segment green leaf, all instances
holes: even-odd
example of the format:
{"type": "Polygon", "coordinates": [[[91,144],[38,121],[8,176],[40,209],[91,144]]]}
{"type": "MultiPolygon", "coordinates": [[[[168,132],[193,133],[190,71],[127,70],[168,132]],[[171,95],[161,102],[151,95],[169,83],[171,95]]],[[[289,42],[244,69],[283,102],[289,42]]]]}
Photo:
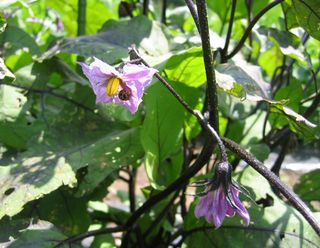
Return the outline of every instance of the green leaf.
{"type": "Polygon", "coordinates": [[[146,171],[153,187],[158,189],[169,184],[177,176],[180,171],[182,163],[181,158],[181,152],[180,148],[182,140],[182,131],[184,116],[184,109],[164,86],[160,84],[155,84],[149,87],[145,96],[146,112],[146,117],[144,121],[141,133],[141,141],[146,153],[145,164],[146,171]],[[175,163],[177,158],[179,163],[175,163]]]}
{"type": "Polygon", "coordinates": [[[302,175],[299,179],[299,181],[294,187],[294,191],[305,201],[319,201],[320,197],[320,168],[316,170],[312,171],[302,175]]]}
{"type": "Polygon", "coordinates": [[[45,196],[37,201],[37,211],[36,213],[38,218],[44,220],[48,221],[53,224],[67,235],[73,235],[81,233],[87,231],[91,221],[89,214],[87,210],[87,200],[84,198],[80,198],[76,197],[72,194],[71,190],[61,188],[45,196]]]}
{"type": "Polygon", "coordinates": [[[223,226],[216,230],[212,224],[207,224],[203,218],[197,220],[194,215],[194,208],[195,204],[193,204],[185,220],[185,231],[193,235],[188,235],[183,247],[197,247],[200,245],[206,247],[212,246],[213,242],[216,247],[256,247],[257,244],[262,247],[296,247],[298,243],[302,247],[317,247],[320,241],[320,238],[310,225],[300,213],[292,207],[286,204],[273,193],[268,182],[260,175],[252,169],[248,167],[239,174],[238,178],[241,184],[254,192],[253,199],[258,200],[262,198],[266,198],[267,193],[273,200],[273,205],[266,207],[252,203],[247,199],[243,198],[242,200],[247,207],[251,218],[251,222],[248,228],[244,226],[240,223],[241,218],[237,215],[231,218],[225,218],[223,226]]]}
{"type": "Polygon", "coordinates": [[[266,72],[270,79],[273,75],[276,69],[282,65],[283,57],[284,57],[279,47],[277,46],[273,46],[264,51],[259,57],[259,61],[258,59],[259,64],[264,71],[266,72]]]}
{"type": "Polygon", "coordinates": [[[140,51],[144,51],[151,56],[159,56],[168,52],[169,52],[169,44],[165,34],[163,31],[161,26],[157,23],[149,20],[144,16],[140,16],[127,21],[128,20],[117,21],[111,20],[106,23],[100,31],[100,32],[94,35],[80,37],[67,39],[58,46],[55,46],[52,50],[47,53],[46,57],[49,57],[59,51],[70,53],[72,53],[86,57],[92,57],[94,56],[108,63],[112,64],[119,61],[123,58],[128,57],[128,49],[132,44],[136,44],[140,51]]]}
{"type": "Polygon", "coordinates": [[[298,27],[299,25],[297,21],[296,15],[294,10],[291,6],[291,1],[284,1],[280,4],[282,5],[283,12],[285,15],[286,26],[289,31],[292,28],[298,27]]]}
{"type": "MultiPolygon", "coordinates": [[[[3,247],[18,248],[24,247],[25,248],[33,248],[37,247],[46,248],[51,248],[55,246],[59,241],[68,238],[63,234],[55,227],[51,223],[44,221],[40,220],[36,223],[33,223],[28,220],[30,225],[23,229],[23,224],[20,228],[19,232],[14,240],[4,243],[3,242],[3,247]]],[[[26,223],[26,220],[19,220],[17,223],[15,220],[15,224],[20,226],[20,223],[26,223]]],[[[6,232],[8,225],[4,225],[0,227],[6,232]]],[[[60,247],[68,247],[67,245],[63,245],[60,247]]],[[[76,245],[75,247],[80,247],[76,245]]]]}
{"type": "Polygon", "coordinates": [[[268,84],[263,79],[259,67],[239,62],[237,65],[225,64],[218,65],[216,69],[217,71],[216,76],[218,85],[226,92],[241,99],[243,95],[247,99],[253,101],[262,101],[267,102],[270,106],[270,112],[281,114],[287,119],[290,129],[294,132],[298,134],[306,140],[312,139],[315,135],[316,130],[314,129],[316,125],[310,122],[302,116],[298,114],[288,107],[284,105],[284,101],[274,101],[269,99],[268,94],[268,84]],[[236,91],[237,87],[241,87],[243,91],[236,91]],[[238,84],[238,86],[234,85],[238,84]]]}
{"type": "Polygon", "coordinates": [[[12,54],[14,54],[18,51],[24,49],[28,49],[28,52],[32,55],[36,55],[40,53],[40,50],[37,44],[33,38],[26,32],[20,28],[16,26],[10,25],[8,25],[6,29],[3,33],[0,33],[0,43],[5,44],[6,44],[4,51],[4,56],[7,57],[12,54]]]}
{"type": "Polygon", "coordinates": [[[320,34],[319,30],[320,26],[320,2],[317,0],[287,0],[286,3],[291,6],[291,8],[294,13],[296,17],[297,23],[302,27],[313,37],[318,40],[320,40],[320,34]]]}
{"type": "Polygon", "coordinates": [[[176,82],[179,82],[191,87],[198,87],[206,82],[206,77],[204,63],[202,53],[202,49],[195,47],[184,51],[183,51],[178,54],[172,56],[168,61],[165,66],[165,71],[169,79],[176,82]]]}
{"type": "Polygon", "coordinates": [[[301,115],[298,114],[291,109],[280,102],[268,101],[270,104],[270,112],[275,113],[279,113],[287,119],[289,126],[292,131],[296,133],[302,138],[307,141],[308,141],[314,138],[315,136],[316,129],[314,128],[317,126],[306,119],[301,115]]]}
{"type": "Polygon", "coordinates": [[[15,78],[15,77],[6,66],[3,59],[0,56],[0,80],[3,82],[8,83],[12,82],[15,78]]]}
{"type": "Polygon", "coordinates": [[[263,79],[260,68],[257,66],[251,65],[244,62],[238,61],[237,65],[229,64],[219,64],[216,68],[216,79],[218,84],[221,89],[230,94],[242,99],[246,98],[250,100],[254,100],[257,98],[268,98],[268,90],[269,86],[263,79]]]}
{"type": "MultiPolygon", "coordinates": [[[[117,11],[118,3],[113,1],[107,0],[86,0],[86,34],[93,34],[97,32],[101,27],[106,20],[118,18],[117,11]]],[[[45,1],[46,7],[50,7],[59,13],[64,25],[66,31],[72,36],[76,36],[77,28],[78,6],[78,0],[63,0],[61,1],[45,1]]]]}
{"type": "Polygon", "coordinates": [[[80,184],[77,190],[77,196],[82,195],[90,193],[106,178],[123,166],[126,166],[134,164],[143,157],[144,153],[140,142],[139,135],[139,129],[133,128],[126,131],[120,132],[113,135],[108,136],[104,139],[102,143],[97,142],[96,145],[97,147],[88,154],[91,157],[86,157],[91,164],[88,168],[87,172],[80,184]],[[100,158],[96,155],[100,154],[100,158]]]}
{"type": "Polygon", "coordinates": [[[77,182],[75,174],[78,169],[85,166],[89,167],[90,172],[87,176],[89,181],[80,186],[81,194],[93,188],[109,174],[111,169],[116,170],[125,165],[121,163],[128,161],[126,157],[135,156],[131,152],[127,150],[135,136],[136,130],[118,131],[102,136],[103,132],[96,130],[94,122],[85,124],[79,122],[78,125],[82,126],[81,131],[74,126],[51,129],[48,138],[45,132],[34,138],[40,143],[33,146],[31,150],[23,154],[16,160],[10,163],[0,167],[0,193],[1,197],[0,206],[0,219],[5,215],[12,216],[16,214],[22,210],[24,204],[28,202],[39,198],[55,190],[63,185],[74,187],[77,182]],[[83,137],[79,134],[87,129],[92,132],[83,137]],[[61,137],[59,140],[55,137],[61,137]],[[124,159],[121,157],[125,155],[124,159]]]}
{"type": "Polygon", "coordinates": [[[259,33],[264,35],[277,46],[278,46],[281,51],[283,54],[291,57],[299,61],[300,63],[305,64],[307,63],[305,58],[302,52],[298,50],[298,48],[300,44],[300,38],[295,35],[287,31],[280,31],[276,29],[272,28],[259,28],[259,33]]]}

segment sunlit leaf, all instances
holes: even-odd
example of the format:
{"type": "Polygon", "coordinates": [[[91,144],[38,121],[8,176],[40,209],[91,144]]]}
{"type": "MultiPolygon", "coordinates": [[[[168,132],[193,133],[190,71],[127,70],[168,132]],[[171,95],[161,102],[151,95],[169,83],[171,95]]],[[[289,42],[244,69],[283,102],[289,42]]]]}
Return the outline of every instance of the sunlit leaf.
{"type": "Polygon", "coordinates": [[[276,45],[278,46],[283,54],[291,57],[297,60],[303,64],[307,64],[306,59],[303,54],[298,48],[300,44],[300,38],[295,35],[289,32],[285,31],[280,31],[276,29],[272,28],[260,28],[259,31],[262,35],[263,34],[276,45]]]}
{"type": "Polygon", "coordinates": [[[145,164],[146,172],[154,188],[159,188],[168,185],[178,174],[182,165],[181,156],[176,157],[181,154],[180,146],[182,143],[182,131],[184,115],[184,110],[174,97],[169,93],[165,87],[157,83],[149,88],[145,97],[146,111],[146,118],[145,118],[141,133],[141,141],[146,153],[145,164]],[[175,163],[177,158],[179,160],[175,163]]]}
{"type": "Polygon", "coordinates": [[[118,62],[122,59],[128,57],[128,49],[132,44],[136,44],[141,51],[145,51],[149,56],[158,56],[167,53],[169,50],[169,43],[164,32],[162,31],[162,27],[157,23],[149,20],[145,17],[142,16],[135,18],[128,21],[123,20],[119,21],[109,20],[103,27],[100,32],[94,35],[77,37],[78,38],[70,38],[62,42],[61,44],[54,47],[44,56],[49,57],[59,51],[70,53],[72,53],[86,57],[92,57],[94,56],[112,64],[113,63],[118,62]]]}
{"type": "Polygon", "coordinates": [[[268,96],[269,86],[264,80],[262,76],[260,68],[257,66],[252,65],[243,63],[237,63],[236,65],[232,64],[221,64],[216,67],[216,79],[219,87],[228,93],[242,99],[254,100],[258,98],[267,98],[268,96]]]}
{"type": "Polygon", "coordinates": [[[206,79],[205,74],[205,70],[202,53],[202,49],[195,47],[172,56],[168,61],[165,67],[165,71],[167,75],[171,80],[185,84],[191,87],[198,87],[205,83],[206,79]]]}
{"type": "MultiPolygon", "coordinates": [[[[6,215],[13,216],[22,210],[24,204],[28,202],[39,198],[55,190],[62,185],[67,185],[73,188],[77,182],[75,174],[78,169],[85,166],[89,167],[90,172],[87,176],[87,180],[85,185],[81,186],[81,193],[84,193],[99,184],[110,171],[119,169],[127,160],[122,159],[127,157],[131,159],[133,155],[128,150],[133,137],[134,130],[122,131],[115,132],[108,135],[97,137],[90,142],[86,141],[90,136],[83,140],[84,144],[79,143],[75,146],[68,147],[64,140],[68,140],[72,137],[71,144],[81,137],[76,137],[77,131],[75,130],[68,134],[64,134],[62,139],[58,140],[47,137],[43,138],[44,132],[39,138],[40,145],[21,155],[21,157],[9,164],[3,164],[0,167],[0,197],[0,218],[6,215]],[[42,138],[46,143],[41,145],[42,138]]],[[[49,136],[57,137],[61,131],[56,130],[56,133],[52,130],[49,136]]]]}
{"type": "MultiPolygon", "coordinates": [[[[6,232],[8,236],[6,236],[7,242],[0,243],[2,247],[18,248],[22,247],[27,248],[39,247],[46,248],[51,248],[58,244],[58,242],[67,238],[67,237],[52,224],[48,222],[41,220],[35,221],[24,219],[20,219],[22,220],[18,220],[11,222],[1,225],[0,229],[2,234],[6,232]],[[16,233],[11,232],[12,228],[16,229],[16,233]]],[[[67,245],[63,245],[60,247],[68,247],[67,245]]],[[[76,244],[75,247],[79,247],[76,244]]]]}
{"type": "Polygon", "coordinates": [[[27,49],[28,52],[32,55],[36,55],[40,53],[40,50],[37,44],[33,38],[26,32],[20,28],[16,26],[10,25],[8,25],[4,32],[0,34],[0,43],[4,44],[4,55],[7,56],[13,54],[18,51],[23,49],[27,49]]]}
{"type": "Polygon", "coordinates": [[[297,23],[307,31],[310,35],[319,40],[320,40],[320,2],[317,0],[286,0],[286,2],[291,8],[291,10],[286,9],[288,10],[286,11],[292,11],[295,15],[297,23]]]}

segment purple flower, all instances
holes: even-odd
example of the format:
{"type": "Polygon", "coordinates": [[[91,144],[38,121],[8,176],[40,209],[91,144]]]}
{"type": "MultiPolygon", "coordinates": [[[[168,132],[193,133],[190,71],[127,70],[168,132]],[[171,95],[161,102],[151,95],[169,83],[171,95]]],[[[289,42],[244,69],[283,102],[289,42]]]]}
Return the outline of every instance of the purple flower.
{"type": "Polygon", "coordinates": [[[222,225],[225,216],[232,217],[237,213],[244,221],[245,225],[248,226],[250,222],[250,217],[248,212],[242,203],[239,198],[239,192],[243,192],[244,194],[248,196],[247,191],[241,186],[235,182],[231,178],[231,166],[226,162],[222,162],[217,165],[214,178],[210,180],[203,180],[194,184],[197,186],[206,186],[206,190],[198,195],[203,195],[195,209],[195,214],[196,218],[205,217],[208,223],[213,223],[217,229],[222,225]]]}
{"type": "Polygon", "coordinates": [[[153,76],[158,70],[141,65],[127,63],[117,69],[94,57],[94,61],[89,65],[82,63],[78,63],[82,66],[82,70],[89,80],[96,96],[96,103],[117,103],[127,107],[130,112],[133,113],[137,112],[138,107],[142,100],[144,88],[150,84],[153,76]]]}

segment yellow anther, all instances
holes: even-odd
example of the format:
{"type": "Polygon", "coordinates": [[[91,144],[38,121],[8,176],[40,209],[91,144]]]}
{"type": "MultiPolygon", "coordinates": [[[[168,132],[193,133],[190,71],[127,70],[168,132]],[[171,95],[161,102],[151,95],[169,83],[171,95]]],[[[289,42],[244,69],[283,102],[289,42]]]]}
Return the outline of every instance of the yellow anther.
{"type": "Polygon", "coordinates": [[[119,86],[121,83],[122,82],[120,78],[115,77],[111,77],[113,78],[110,78],[107,84],[106,88],[106,92],[108,96],[112,96],[116,94],[118,92],[119,86]]]}

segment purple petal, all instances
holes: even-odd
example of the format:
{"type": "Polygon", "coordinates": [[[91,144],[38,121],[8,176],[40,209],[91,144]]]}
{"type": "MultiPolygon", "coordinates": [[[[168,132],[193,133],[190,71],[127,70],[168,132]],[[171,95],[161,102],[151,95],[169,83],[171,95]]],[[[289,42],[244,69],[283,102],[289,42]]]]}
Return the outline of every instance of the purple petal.
{"type": "Polygon", "coordinates": [[[211,211],[210,207],[213,200],[213,197],[212,192],[209,192],[208,194],[202,197],[201,198],[198,204],[195,209],[195,216],[198,218],[205,216],[211,211]]]}
{"type": "Polygon", "coordinates": [[[145,87],[149,85],[152,80],[153,75],[157,72],[158,72],[156,69],[147,67],[143,65],[130,64],[126,64],[123,69],[123,74],[124,78],[123,79],[124,81],[129,83],[133,81],[137,84],[139,84],[143,87],[145,87]]]}
{"type": "Polygon", "coordinates": [[[250,218],[249,214],[247,210],[242,203],[239,198],[239,191],[234,187],[232,186],[230,187],[232,196],[235,204],[238,207],[235,210],[240,217],[244,220],[246,226],[248,226],[250,222],[250,218]]]}
{"type": "Polygon", "coordinates": [[[106,75],[113,76],[119,76],[117,77],[121,78],[121,74],[112,66],[102,61],[95,57],[94,56],[94,61],[90,64],[90,68],[94,68],[95,67],[99,68],[102,73],[106,75]]]}
{"type": "Polygon", "coordinates": [[[89,65],[82,63],[79,62],[85,75],[86,75],[89,80],[94,92],[96,96],[96,103],[100,103],[111,102],[113,101],[113,98],[107,95],[106,90],[106,86],[110,77],[115,76],[120,76],[118,72],[111,66],[107,64],[96,58],[93,58],[96,60],[89,65]]]}
{"type": "Polygon", "coordinates": [[[226,215],[227,209],[227,205],[225,195],[222,187],[219,187],[216,191],[215,197],[214,201],[213,206],[212,219],[216,228],[218,228],[221,226],[226,215]]]}

